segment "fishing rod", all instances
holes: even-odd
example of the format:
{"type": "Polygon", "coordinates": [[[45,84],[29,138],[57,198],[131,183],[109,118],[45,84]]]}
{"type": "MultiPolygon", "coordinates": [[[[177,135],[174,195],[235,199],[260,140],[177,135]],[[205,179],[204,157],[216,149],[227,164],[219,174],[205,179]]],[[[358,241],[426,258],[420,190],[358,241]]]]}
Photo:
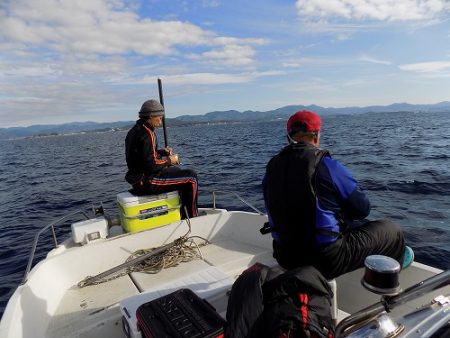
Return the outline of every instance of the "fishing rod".
{"type": "MultiPolygon", "coordinates": [[[[158,82],[159,98],[161,104],[164,108],[164,101],[162,87],[162,82],[160,78],[158,78],[158,82]]],[[[165,147],[167,148],[168,146],[168,142],[166,126],[165,120],[165,116],[164,114],[162,118],[163,130],[165,147]]]]}

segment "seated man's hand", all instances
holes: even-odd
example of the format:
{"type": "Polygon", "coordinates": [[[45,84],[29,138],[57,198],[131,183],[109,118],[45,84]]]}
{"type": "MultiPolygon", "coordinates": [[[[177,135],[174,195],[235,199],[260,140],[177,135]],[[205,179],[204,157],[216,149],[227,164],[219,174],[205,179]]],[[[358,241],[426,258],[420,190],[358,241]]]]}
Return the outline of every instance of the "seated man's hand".
{"type": "Polygon", "coordinates": [[[170,164],[172,165],[176,165],[180,163],[179,162],[178,154],[171,154],[173,155],[169,155],[170,164]]]}
{"type": "Polygon", "coordinates": [[[172,148],[168,147],[164,147],[166,148],[163,148],[160,150],[164,155],[169,156],[173,154],[173,152],[172,148]]]}

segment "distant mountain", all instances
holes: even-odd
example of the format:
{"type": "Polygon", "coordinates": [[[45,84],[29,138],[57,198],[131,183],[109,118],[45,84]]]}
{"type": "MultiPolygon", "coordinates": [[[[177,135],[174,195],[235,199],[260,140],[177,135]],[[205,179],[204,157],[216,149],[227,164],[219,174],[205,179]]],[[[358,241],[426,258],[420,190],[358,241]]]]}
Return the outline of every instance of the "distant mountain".
{"type": "MultiPolygon", "coordinates": [[[[0,139],[6,139],[27,137],[31,137],[55,135],[67,134],[83,132],[105,131],[115,129],[129,129],[134,125],[135,121],[104,122],[104,123],[88,121],[89,122],[75,122],[56,125],[34,125],[26,127],[22,127],[0,128],[0,139]]],[[[178,121],[175,119],[167,119],[169,126],[175,126],[188,123],[183,121],[178,121]]]]}
{"type": "Polygon", "coordinates": [[[273,110],[263,112],[255,111],[250,111],[240,112],[235,110],[223,111],[216,111],[201,115],[185,115],[175,118],[176,120],[194,122],[234,121],[262,120],[271,119],[285,118],[296,111],[303,110],[311,110],[316,112],[321,115],[359,114],[366,113],[397,112],[416,112],[420,111],[425,112],[450,112],[450,101],[446,101],[435,104],[423,105],[416,105],[405,103],[397,103],[386,106],[349,107],[341,108],[323,107],[315,105],[292,105],[286,106],[273,110]]]}
{"type": "Polygon", "coordinates": [[[35,136],[40,135],[46,135],[65,134],[90,131],[111,129],[118,128],[122,128],[126,126],[131,126],[134,122],[111,122],[105,123],[91,122],[76,122],[57,125],[34,125],[27,127],[0,128],[0,139],[35,136]]]}
{"type": "MultiPolygon", "coordinates": [[[[167,118],[167,124],[171,126],[176,126],[197,123],[238,121],[273,120],[282,118],[284,119],[294,112],[301,110],[312,110],[322,115],[358,114],[367,113],[396,112],[450,112],[450,101],[445,101],[435,104],[427,104],[417,105],[405,103],[396,103],[386,106],[348,107],[343,108],[323,107],[315,105],[291,105],[268,111],[247,111],[241,112],[234,110],[209,112],[203,115],[185,115],[174,118],[167,118]]],[[[134,123],[134,121],[120,121],[118,122],[99,123],[97,122],[77,122],[58,125],[35,125],[27,127],[0,128],[0,139],[7,139],[21,137],[39,136],[96,131],[115,129],[129,129],[134,123]]]]}

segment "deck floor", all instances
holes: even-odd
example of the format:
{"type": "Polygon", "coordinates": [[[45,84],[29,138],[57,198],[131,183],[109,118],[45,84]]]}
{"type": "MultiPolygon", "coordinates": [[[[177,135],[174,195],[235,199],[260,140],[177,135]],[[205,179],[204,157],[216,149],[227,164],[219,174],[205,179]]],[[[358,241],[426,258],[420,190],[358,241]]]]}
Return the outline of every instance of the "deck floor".
{"type": "MultiPolygon", "coordinates": [[[[166,288],[166,293],[176,286],[189,286],[189,276],[213,267],[222,273],[222,280],[216,281],[221,288],[221,292],[217,294],[211,293],[209,297],[205,297],[216,309],[221,315],[225,316],[228,299],[226,291],[230,290],[233,281],[248,267],[257,262],[270,266],[276,266],[276,262],[272,256],[272,251],[262,247],[251,245],[224,237],[206,246],[201,248],[203,260],[198,259],[163,270],[157,274],[133,273],[102,284],[80,288],[73,286],[64,296],[55,314],[47,332],[47,337],[66,337],[99,338],[103,337],[118,338],[125,337],[122,328],[122,314],[120,308],[120,303],[123,299],[140,297],[166,288]],[[166,284],[168,280],[172,281],[170,286],[166,284]]],[[[357,311],[380,300],[379,296],[367,292],[361,285],[362,269],[339,277],[337,281],[338,290],[337,299],[340,310],[338,316],[339,321],[350,313],[357,311]]],[[[414,265],[401,273],[400,278],[404,289],[432,275],[434,272],[427,272],[414,265]]],[[[407,308],[412,309],[431,300],[423,298],[408,304],[407,308]]],[[[439,290],[434,294],[450,293],[450,286],[443,290],[439,290]]],[[[404,307],[396,311],[405,311],[404,307]]],[[[191,285],[195,284],[194,280],[191,285]]]]}
{"type": "MultiPolygon", "coordinates": [[[[346,274],[337,278],[338,289],[337,296],[337,300],[340,308],[349,313],[354,313],[381,300],[381,296],[371,293],[364,289],[360,282],[363,275],[363,270],[361,269],[346,274]],[[346,287],[339,287],[339,285],[344,286],[346,287]],[[358,299],[357,303],[354,299],[358,299]]],[[[404,290],[436,274],[437,270],[415,262],[410,267],[400,272],[399,279],[401,287],[404,290]]],[[[396,308],[392,312],[393,317],[403,314],[401,313],[409,312],[422,306],[430,304],[432,298],[441,295],[450,295],[450,285],[449,285],[423,296],[419,297],[407,303],[396,308]]]]}
{"type": "Polygon", "coordinates": [[[125,337],[122,328],[122,315],[119,305],[121,300],[141,294],[149,293],[158,289],[163,289],[168,280],[175,280],[181,276],[187,276],[204,270],[212,266],[223,272],[229,279],[229,287],[220,294],[213,294],[206,298],[216,309],[219,313],[225,316],[227,303],[227,293],[231,288],[232,282],[238,277],[240,273],[255,262],[259,262],[271,266],[276,264],[271,251],[261,247],[248,245],[231,239],[224,238],[216,242],[207,245],[201,248],[203,260],[198,259],[165,269],[156,274],[133,273],[105,283],[79,288],[75,286],[68,290],[60,303],[47,332],[47,337],[81,337],[85,338],[102,337],[125,337]]]}

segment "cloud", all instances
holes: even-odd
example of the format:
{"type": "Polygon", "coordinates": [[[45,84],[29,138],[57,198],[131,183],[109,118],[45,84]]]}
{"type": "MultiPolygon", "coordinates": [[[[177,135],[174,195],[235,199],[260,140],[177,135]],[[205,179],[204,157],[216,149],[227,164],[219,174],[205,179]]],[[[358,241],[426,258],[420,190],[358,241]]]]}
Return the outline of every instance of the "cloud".
{"type": "Polygon", "coordinates": [[[185,47],[201,47],[207,51],[199,54],[202,58],[223,59],[228,64],[239,65],[251,63],[255,52],[252,46],[256,42],[251,40],[222,37],[211,31],[205,30],[192,23],[173,20],[169,21],[157,21],[150,18],[142,18],[130,8],[126,6],[126,1],[112,0],[67,1],[49,0],[18,0],[8,2],[4,9],[0,9],[0,40],[4,44],[19,44],[24,48],[29,47],[33,49],[39,48],[66,54],[87,55],[117,55],[134,54],[146,56],[165,56],[174,55],[183,56],[179,49],[185,47]],[[233,45],[227,46],[228,39],[233,39],[233,45]]]}
{"type": "Polygon", "coordinates": [[[361,61],[370,63],[386,65],[390,65],[392,64],[390,61],[382,60],[377,59],[367,55],[363,55],[358,59],[361,61]]]}
{"type": "Polygon", "coordinates": [[[266,43],[266,40],[262,39],[240,39],[224,37],[218,37],[213,40],[213,42],[220,47],[201,53],[202,54],[190,54],[188,57],[192,60],[205,61],[205,62],[229,66],[243,66],[252,64],[255,51],[251,45],[262,45],[266,43]]]}
{"type": "Polygon", "coordinates": [[[205,7],[209,7],[214,8],[219,6],[220,4],[221,3],[217,0],[202,0],[202,6],[205,7]]]}
{"type": "Polygon", "coordinates": [[[296,3],[298,14],[303,17],[338,17],[348,19],[355,19],[359,20],[363,19],[387,21],[398,21],[427,20],[438,16],[449,10],[450,8],[447,0],[297,0],[296,3]]]}
{"type": "Polygon", "coordinates": [[[242,74],[228,74],[206,73],[194,73],[190,74],[186,74],[174,75],[163,76],[164,82],[168,84],[184,85],[184,84],[207,85],[227,84],[242,83],[250,81],[253,77],[251,75],[246,73],[242,74]]]}
{"type": "Polygon", "coordinates": [[[3,77],[53,77],[61,75],[61,72],[58,65],[52,64],[42,64],[37,62],[35,63],[30,63],[26,65],[15,66],[11,65],[1,64],[0,62],[0,67],[1,73],[0,78],[3,77]]]}
{"type": "Polygon", "coordinates": [[[11,59],[0,60],[0,79],[7,81],[12,81],[21,82],[25,84],[28,78],[40,78],[41,82],[50,81],[62,81],[71,77],[78,78],[82,77],[101,82],[104,81],[113,76],[118,77],[120,74],[129,72],[129,66],[127,62],[124,58],[116,56],[110,57],[87,56],[79,58],[74,56],[67,55],[62,57],[60,61],[56,62],[52,60],[38,59],[11,59]]]}
{"type": "Polygon", "coordinates": [[[11,41],[19,41],[25,44],[44,46],[61,52],[82,53],[118,54],[133,52],[144,55],[166,55],[172,53],[175,45],[198,45],[206,43],[210,38],[211,33],[207,32],[192,24],[176,21],[169,21],[161,22],[139,18],[136,13],[125,10],[118,11],[111,1],[93,0],[83,2],[47,0],[40,0],[29,2],[20,0],[11,4],[8,15],[5,10],[0,17],[0,29],[4,38],[11,41]]]}
{"type": "MultiPolygon", "coordinates": [[[[0,122],[8,124],[19,122],[62,119],[77,119],[93,115],[98,119],[110,118],[114,107],[131,105],[142,99],[142,87],[150,83],[154,86],[158,74],[167,74],[163,78],[166,84],[176,86],[180,92],[183,85],[216,85],[244,83],[269,74],[250,72],[256,57],[258,47],[266,43],[264,39],[228,36],[180,19],[160,20],[150,14],[141,14],[153,7],[147,3],[125,0],[100,0],[78,1],[44,0],[0,0],[0,86],[2,109],[0,113],[0,122]],[[210,71],[213,64],[215,72],[210,71]]],[[[213,9],[221,4],[215,0],[205,0],[201,5],[213,9]]]]}
{"type": "Polygon", "coordinates": [[[202,73],[189,73],[173,75],[168,74],[166,75],[158,75],[146,76],[142,79],[128,82],[130,84],[140,84],[155,83],[155,78],[161,78],[165,84],[170,85],[213,85],[232,84],[249,82],[261,77],[281,75],[285,73],[278,71],[272,71],[268,72],[255,72],[231,73],[210,73],[206,72],[202,73]]]}
{"type": "Polygon", "coordinates": [[[30,124],[41,123],[49,120],[53,123],[65,122],[73,120],[114,120],[113,114],[117,115],[119,119],[127,119],[130,112],[130,107],[135,107],[137,102],[141,102],[149,93],[148,88],[154,88],[158,77],[162,79],[165,88],[170,87],[170,97],[187,95],[186,93],[198,93],[198,86],[203,86],[207,90],[212,90],[213,86],[230,85],[250,82],[265,77],[283,75],[281,71],[271,72],[246,72],[229,74],[225,73],[189,73],[145,76],[139,80],[116,79],[110,83],[105,83],[101,86],[87,78],[83,77],[44,83],[39,79],[33,77],[23,82],[17,83],[0,81],[0,86],[2,110],[0,114],[0,125],[30,124]],[[136,85],[144,86],[147,90],[136,89],[136,85]],[[119,111],[123,115],[118,115],[119,111]]]}
{"type": "Polygon", "coordinates": [[[400,65],[399,68],[406,71],[411,71],[419,73],[436,73],[446,71],[450,72],[450,61],[437,61],[433,62],[426,62],[411,64],[400,65]]]}
{"type": "Polygon", "coordinates": [[[192,60],[196,60],[200,61],[204,60],[211,63],[227,65],[235,66],[251,64],[253,60],[252,58],[255,53],[253,49],[249,46],[231,45],[227,45],[217,49],[213,49],[209,51],[199,54],[201,55],[192,54],[188,57],[192,60]]]}
{"type": "Polygon", "coordinates": [[[348,61],[340,59],[335,57],[331,58],[317,57],[301,57],[297,58],[287,58],[281,63],[282,67],[289,68],[299,68],[314,67],[318,66],[321,67],[334,66],[347,63],[348,61]]]}
{"type": "Polygon", "coordinates": [[[328,93],[336,91],[336,86],[325,79],[315,77],[311,79],[306,83],[297,83],[293,86],[290,86],[285,89],[286,91],[298,93],[317,93],[326,92],[328,93]]]}
{"type": "Polygon", "coordinates": [[[106,119],[111,116],[110,111],[115,108],[135,104],[136,98],[136,93],[129,89],[119,88],[112,86],[99,86],[87,80],[77,79],[44,83],[38,79],[31,78],[24,83],[0,83],[2,111],[0,113],[0,125],[22,123],[42,123],[49,120],[54,122],[80,120],[95,120],[106,119]],[[103,114],[94,113],[99,109],[109,109],[103,114]]]}

